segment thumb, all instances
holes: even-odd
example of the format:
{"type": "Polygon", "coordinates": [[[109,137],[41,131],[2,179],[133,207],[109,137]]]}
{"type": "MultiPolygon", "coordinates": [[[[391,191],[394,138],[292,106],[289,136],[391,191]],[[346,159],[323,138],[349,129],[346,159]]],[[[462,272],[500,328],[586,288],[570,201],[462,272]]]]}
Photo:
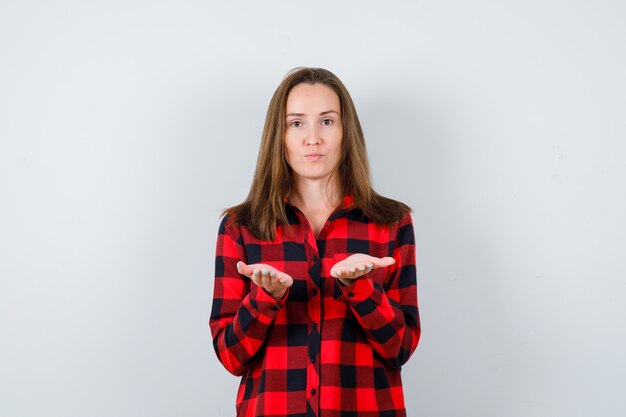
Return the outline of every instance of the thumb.
{"type": "Polygon", "coordinates": [[[395,259],[392,257],[382,257],[384,258],[379,258],[375,261],[371,263],[375,266],[373,267],[380,268],[387,267],[395,263],[395,259]]]}
{"type": "Polygon", "coordinates": [[[238,272],[243,275],[247,276],[251,276],[253,272],[253,268],[250,266],[241,261],[238,261],[236,265],[238,272]]]}

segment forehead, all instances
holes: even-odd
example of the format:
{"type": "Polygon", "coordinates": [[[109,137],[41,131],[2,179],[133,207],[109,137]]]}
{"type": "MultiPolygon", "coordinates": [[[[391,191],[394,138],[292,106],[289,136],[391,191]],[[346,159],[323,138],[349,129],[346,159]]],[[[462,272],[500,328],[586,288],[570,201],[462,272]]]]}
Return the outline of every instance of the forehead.
{"type": "Polygon", "coordinates": [[[326,85],[322,84],[311,84],[301,83],[292,88],[287,98],[286,107],[287,114],[292,113],[299,113],[306,114],[311,113],[315,114],[330,111],[340,112],[340,102],[339,98],[333,89],[326,85]]]}

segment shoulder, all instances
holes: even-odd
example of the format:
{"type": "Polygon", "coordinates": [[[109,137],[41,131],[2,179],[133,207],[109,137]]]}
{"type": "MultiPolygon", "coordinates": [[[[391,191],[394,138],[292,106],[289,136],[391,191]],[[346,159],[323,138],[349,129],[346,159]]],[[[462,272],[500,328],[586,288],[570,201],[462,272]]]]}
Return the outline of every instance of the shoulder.
{"type": "Polygon", "coordinates": [[[398,222],[399,227],[402,227],[408,225],[413,225],[413,221],[412,217],[411,212],[409,209],[408,211],[404,212],[400,218],[398,222]]]}
{"type": "Polygon", "coordinates": [[[218,236],[226,238],[236,242],[239,246],[262,245],[268,241],[257,236],[251,228],[251,227],[243,222],[234,214],[230,212],[226,212],[221,219],[219,227],[218,236]]]}
{"type": "Polygon", "coordinates": [[[241,228],[237,221],[235,216],[231,212],[226,212],[221,218],[218,230],[218,235],[226,235],[237,240],[241,235],[241,228]]]}
{"type": "Polygon", "coordinates": [[[228,208],[222,212],[222,218],[220,224],[220,230],[239,229],[242,227],[248,226],[251,215],[250,205],[248,202],[244,202],[235,206],[228,208]]]}
{"type": "Polygon", "coordinates": [[[222,216],[220,220],[219,231],[222,232],[228,227],[235,223],[234,219],[236,218],[229,212],[227,212],[222,214],[222,216]]]}
{"type": "Polygon", "coordinates": [[[413,234],[413,221],[410,207],[398,201],[388,199],[387,204],[383,204],[379,206],[374,206],[372,211],[367,211],[356,205],[337,214],[337,217],[342,217],[351,222],[352,227],[357,227],[357,225],[362,225],[366,227],[370,227],[374,226],[378,229],[385,230],[392,235],[396,235],[409,231],[413,234]]]}
{"type": "Polygon", "coordinates": [[[402,217],[398,223],[396,232],[397,240],[402,243],[407,244],[415,244],[415,235],[412,217],[409,211],[402,216],[402,217]]]}
{"type": "Polygon", "coordinates": [[[399,201],[375,193],[372,197],[369,207],[363,207],[364,211],[377,224],[390,226],[396,224],[402,223],[408,219],[410,220],[410,214],[411,210],[409,206],[399,201]]]}
{"type": "Polygon", "coordinates": [[[376,193],[375,199],[379,204],[388,208],[396,212],[400,215],[398,219],[403,215],[411,212],[411,208],[406,204],[398,200],[393,199],[376,193]]]}

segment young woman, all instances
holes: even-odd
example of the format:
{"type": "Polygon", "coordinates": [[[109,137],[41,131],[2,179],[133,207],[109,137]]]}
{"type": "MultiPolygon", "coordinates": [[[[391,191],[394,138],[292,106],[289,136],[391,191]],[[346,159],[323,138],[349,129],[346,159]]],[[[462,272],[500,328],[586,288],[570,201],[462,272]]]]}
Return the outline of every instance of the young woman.
{"type": "Polygon", "coordinates": [[[229,372],[241,377],[236,403],[237,416],[401,417],[406,415],[400,369],[416,348],[420,335],[417,299],[414,233],[408,206],[382,196],[372,190],[364,138],[354,105],[343,83],[332,72],[317,68],[297,68],[289,73],[278,87],[269,105],[253,183],[244,203],[226,210],[220,226],[217,242],[214,298],[209,322],[217,357],[229,372]]]}

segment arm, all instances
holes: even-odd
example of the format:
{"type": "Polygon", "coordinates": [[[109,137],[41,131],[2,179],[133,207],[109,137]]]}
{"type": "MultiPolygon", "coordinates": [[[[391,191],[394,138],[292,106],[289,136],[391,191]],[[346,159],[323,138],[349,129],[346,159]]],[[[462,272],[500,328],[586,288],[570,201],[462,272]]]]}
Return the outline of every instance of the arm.
{"type": "Polygon", "coordinates": [[[366,274],[346,286],[336,283],[341,289],[342,297],[349,306],[372,348],[377,352],[387,366],[398,369],[407,361],[417,346],[421,332],[417,302],[415,251],[414,231],[410,215],[407,213],[399,223],[393,248],[394,263],[388,267],[388,278],[383,287],[366,274]]]}
{"type": "Polygon", "coordinates": [[[239,227],[230,222],[227,215],[222,221],[219,229],[216,250],[214,291],[212,308],[209,324],[213,339],[214,348],[220,361],[228,371],[235,375],[243,375],[253,364],[259,351],[269,335],[273,321],[284,304],[284,299],[276,300],[262,288],[251,283],[250,279],[240,274],[237,269],[238,260],[246,260],[245,249],[240,241],[241,235],[239,227]]]}

